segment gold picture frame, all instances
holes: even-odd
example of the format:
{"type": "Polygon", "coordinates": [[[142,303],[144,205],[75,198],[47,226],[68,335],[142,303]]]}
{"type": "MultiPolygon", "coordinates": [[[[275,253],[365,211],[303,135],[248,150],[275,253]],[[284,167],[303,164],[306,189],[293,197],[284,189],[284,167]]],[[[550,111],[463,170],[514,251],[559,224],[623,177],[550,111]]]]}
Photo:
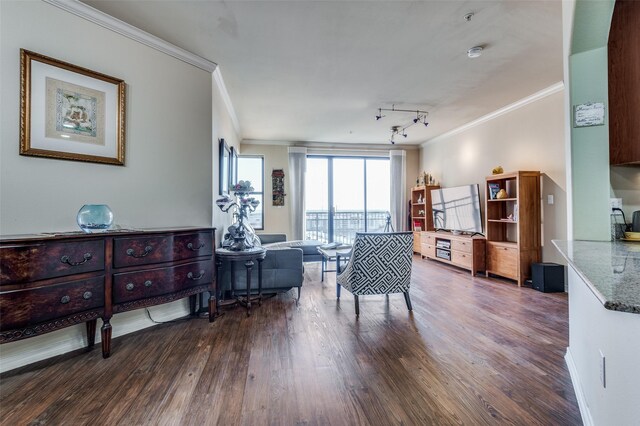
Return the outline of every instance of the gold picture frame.
{"type": "Polygon", "coordinates": [[[27,50],[21,48],[21,108],[20,131],[20,155],[117,165],[125,165],[125,127],[126,85],[124,80],[116,78],[27,50]]]}

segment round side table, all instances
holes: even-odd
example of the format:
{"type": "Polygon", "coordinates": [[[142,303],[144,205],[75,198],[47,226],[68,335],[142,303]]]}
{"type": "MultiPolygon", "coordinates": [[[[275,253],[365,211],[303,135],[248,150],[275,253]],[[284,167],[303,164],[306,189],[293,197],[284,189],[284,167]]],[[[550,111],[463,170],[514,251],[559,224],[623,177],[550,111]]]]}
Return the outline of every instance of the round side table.
{"type": "Polygon", "coordinates": [[[215,254],[216,258],[217,272],[217,302],[216,311],[219,307],[231,304],[239,304],[246,305],[247,311],[247,316],[251,316],[251,272],[254,265],[254,261],[258,261],[258,295],[257,299],[260,306],[262,299],[262,262],[266,256],[266,250],[261,247],[256,247],[240,251],[234,251],[222,248],[216,250],[215,254]],[[228,301],[221,301],[221,288],[223,268],[223,260],[227,260],[230,268],[231,286],[231,295],[234,300],[228,301]],[[246,272],[246,297],[244,301],[241,296],[236,296],[235,292],[236,288],[236,282],[235,266],[237,262],[243,262],[246,272]]]}

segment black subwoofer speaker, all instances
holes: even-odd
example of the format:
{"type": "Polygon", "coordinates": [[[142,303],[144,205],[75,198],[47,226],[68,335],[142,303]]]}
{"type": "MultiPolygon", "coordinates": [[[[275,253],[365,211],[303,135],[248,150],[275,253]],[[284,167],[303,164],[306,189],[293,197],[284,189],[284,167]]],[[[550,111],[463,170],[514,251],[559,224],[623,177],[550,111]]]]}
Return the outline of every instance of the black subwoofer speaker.
{"type": "Polygon", "coordinates": [[[551,263],[534,263],[531,265],[532,271],[532,284],[534,289],[544,292],[565,292],[564,266],[559,264],[551,263]]]}

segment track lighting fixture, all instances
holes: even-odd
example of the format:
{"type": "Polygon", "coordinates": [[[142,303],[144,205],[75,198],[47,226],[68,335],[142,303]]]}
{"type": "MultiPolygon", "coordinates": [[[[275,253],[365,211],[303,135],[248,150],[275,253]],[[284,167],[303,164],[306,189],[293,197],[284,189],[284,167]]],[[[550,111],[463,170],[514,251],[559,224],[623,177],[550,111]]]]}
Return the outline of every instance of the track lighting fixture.
{"type": "Polygon", "coordinates": [[[427,111],[417,110],[396,109],[394,104],[391,109],[379,108],[378,110],[378,114],[375,116],[376,120],[380,120],[381,118],[385,117],[381,111],[415,113],[416,117],[412,121],[411,123],[403,127],[404,126],[395,125],[391,127],[391,134],[390,143],[395,144],[394,136],[400,135],[405,138],[408,136],[405,130],[415,124],[422,123],[426,128],[429,124],[426,120],[428,113],[427,111]]]}

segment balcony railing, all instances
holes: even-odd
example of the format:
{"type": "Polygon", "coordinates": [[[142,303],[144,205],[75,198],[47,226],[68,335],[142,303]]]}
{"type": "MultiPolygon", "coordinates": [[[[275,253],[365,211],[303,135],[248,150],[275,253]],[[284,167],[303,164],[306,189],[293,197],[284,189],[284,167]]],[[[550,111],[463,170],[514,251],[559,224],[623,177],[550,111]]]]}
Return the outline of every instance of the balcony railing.
{"type": "MultiPolygon", "coordinates": [[[[339,211],[334,214],[334,237],[333,242],[345,244],[352,244],[355,238],[355,232],[383,232],[386,224],[387,215],[387,211],[368,211],[365,218],[364,211],[339,211]]],[[[329,243],[329,216],[327,211],[306,211],[306,239],[318,240],[324,243],[329,243]]]]}

